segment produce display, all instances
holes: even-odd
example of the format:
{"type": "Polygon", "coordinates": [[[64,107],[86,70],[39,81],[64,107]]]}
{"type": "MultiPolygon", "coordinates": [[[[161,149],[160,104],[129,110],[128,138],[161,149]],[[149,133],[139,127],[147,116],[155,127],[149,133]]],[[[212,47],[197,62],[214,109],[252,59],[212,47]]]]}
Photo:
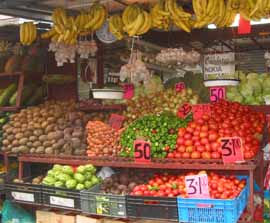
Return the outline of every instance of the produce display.
{"type": "Polygon", "coordinates": [[[72,154],[81,155],[85,153],[86,147],[86,139],[84,126],[88,119],[82,112],[74,112],[75,108],[75,101],[69,101],[63,102],[55,101],[49,101],[38,106],[30,107],[10,116],[10,121],[3,126],[3,145],[2,150],[7,152],[8,151],[14,153],[28,153],[68,155],[72,154]]]}
{"type": "Polygon", "coordinates": [[[240,83],[237,87],[228,87],[226,94],[227,99],[231,101],[236,101],[243,104],[254,105],[258,105],[265,104],[265,102],[270,100],[270,92],[269,88],[270,84],[270,75],[266,73],[260,74],[256,73],[252,73],[244,74],[242,71],[239,76],[241,82],[240,83]]]}
{"type": "Polygon", "coordinates": [[[124,31],[123,26],[124,28],[124,22],[123,24],[122,18],[120,14],[114,14],[116,15],[111,15],[109,19],[109,31],[119,40],[123,39],[124,37],[124,31]]]}
{"type": "Polygon", "coordinates": [[[37,30],[36,25],[32,22],[26,22],[20,25],[20,40],[21,44],[30,46],[36,39],[37,37],[37,30]]]}
{"type": "Polygon", "coordinates": [[[181,106],[182,105],[187,102],[191,104],[197,104],[200,98],[195,94],[193,92],[189,87],[185,89],[180,92],[176,92],[175,88],[166,89],[166,90],[147,95],[141,95],[132,99],[127,101],[127,108],[124,114],[127,119],[126,123],[130,123],[135,120],[145,115],[156,114],[160,114],[165,111],[167,112],[171,112],[176,115],[178,111],[181,106]]]}
{"type": "Polygon", "coordinates": [[[88,133],[87,139],[88,145],[88,150],[87,152],[88,156],[117,156],[121,148],[120,143],[119,145],[120,135],[121,131],[118,131],[114,129],[107,124],[101,121],[89,121],[86,126],[88,133]]]}
{"type": "Polygon", "coordinates": [[[100,192],[103,193],[121,195],[126,195],[132,192],[132,191],[137,185],[142,184],[147,180],[148,177],[149,176],[141,171],[130,170],[125,171],[118,173],[120,174],[115,174],[110,177],[104,179],[100,186],[100,192]]]}
{"type": "Polygon", "coordinates": [[[133,5],[128,5],[123,12],[122,17],[123,25],[124,23],[123,30],[130,36],[142,35],[148,31],[149,31],[152,25],[152,19],[150,15],[147,11],[143,9],[137,4],[131,4],[133,5]]]}
{"type": "Polygon", "coordinates": [[[165,113],[160,115],[151,115],[145,116],[135,121],[126,128],[121,135],[120,143],[123,148],[119,156],[126,157],[134,157],[134,140],[139,139],[143,139],[147,141],[151,142],[151,156],[154,158],[166,158],[168,154],[174,151],[176,143],[177,136],[177,132],[180,127],[185,127],[188,121],[180,119],[174,115],[165,113]]]}
{"type": "Polygon", "coordinates": [[[46,176],[42,181],[42,184],[49,186],[57,187],[61,188],[74,189],[78,190],[89,189],[93,186],[97,184],[101,181],[96,175],[96,168],[92,165],[91,164],[78,166],[78,167],[74,169],[73,167],[66,165],[62,166],[62,165],[55,164],[51,170],[49,170],[46,176]]]}
{"type": "Polygon", "coordinates": [[[208,114],[203,115],[202,118],[189,123],[187,128],[180,128],[178,131],[177,146],[176,150],[168,154],[168,158],[174,158],[197,159],[201,158],[206,159],[217,159],[221,158],[221,149],[220,138],[225,137],[241,137],[243,146],[243,154],[245,159],[253,158],[259,150],[260,146],[260,141],[265,121],[265,114],[254,112],[249,108],[240,104],[235,102],[219,101],[211,106],[211,114],[207,115],[208,114]]]}
{"type": "Polygon", "coordinates": [[[144,196],[167,197],[175,197],[180,196],[185,198],[189,197],[186,191],[185,180],[185,176],[194,175],[207,174],[210,198],[215,199],[234,199],[239,196],[241,192],[246,185],[246,180],[244,179],[240,180],[234,176],[226,176],[214,173],[215,172],[198,171],[200,172],[191,172],[187,174],[182,174],[174,175],[166,173],[164,174],[155,174],[154,177],[149,180],[147,184],[137,185],[132,191],[131,195],[138,196],[144,196]]]}

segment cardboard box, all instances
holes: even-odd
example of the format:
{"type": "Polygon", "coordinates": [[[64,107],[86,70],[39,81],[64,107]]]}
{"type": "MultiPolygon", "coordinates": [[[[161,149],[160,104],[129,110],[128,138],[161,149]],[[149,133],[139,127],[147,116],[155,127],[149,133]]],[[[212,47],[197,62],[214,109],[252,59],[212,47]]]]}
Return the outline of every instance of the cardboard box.
{"type": "Polygon", "coordinates": [[[54,212],[42,211],[36,211],[36,223],[55,223],[56,214],[54,212]]]}
{"type": "Polygon", "coordinates": [[[101,219],[97,219],[83,216],[81,215],[77,215],[76,218],[76,223],[100,223],[102,222],[101,219]]]}
{"type": "Polygon", "coordinates": [[[43,211],[36,211],[36,223],[75,223],[75,216],[70,216],[62,214],[57,214],[53,212],[43,211]]]}
{"type": "Polygon", "coordinates": [[[102,218],[102,223],[126,223],[126,222],[119,220],[115,220],[112,218],[104,218],[103,220],[102,218]]]}
{"type": "Polygon", "coordinates": [[[75,216],[71,216],[59,214],[56,214],[55,221],[55,223],[75,223],[75,216]]]}

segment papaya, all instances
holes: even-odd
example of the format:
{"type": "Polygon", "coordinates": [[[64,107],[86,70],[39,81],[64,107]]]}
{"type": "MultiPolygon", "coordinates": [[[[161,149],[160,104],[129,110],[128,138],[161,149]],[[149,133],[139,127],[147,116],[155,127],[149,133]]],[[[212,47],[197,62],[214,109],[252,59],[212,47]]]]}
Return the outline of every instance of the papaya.
{"type": "Polygon", "coordinates": [[[18,55],[14,55],[8,59],[5,65],[5,69],[4,69],[6,73],[13,73],[20,70],[21,63],[22,61],[22,57],[18,55]]]}
{"type": "Polygon", "coordinates": [[[29,99],[27,100],[26,105],[28,106],[35,105],[42,101],[43,97],[43,88],[41,85],[38,89],[37,87],[37,90],[33,92],[33,96],[29,99]]]}
{"type": "MultiPolygon", "coordinates": [[[[31,84],[24,86],[22,94],[21,103],[21,105],[24,105],[27,100],[35,90],[36,88],[34,84],[31,84]]],[[[17,94],[17,90],[12,96],[9,101],[9,104],[13,106],[16,105],[17,94]]]]}

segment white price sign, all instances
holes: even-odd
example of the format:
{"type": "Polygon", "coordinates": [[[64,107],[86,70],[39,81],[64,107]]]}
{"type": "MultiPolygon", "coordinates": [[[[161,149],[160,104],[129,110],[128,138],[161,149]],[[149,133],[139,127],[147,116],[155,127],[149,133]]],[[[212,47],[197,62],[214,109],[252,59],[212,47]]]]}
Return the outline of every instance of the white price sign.
{"type": "Polygon", "coordinates": [[[231,74],[235,73],[235,53],[220,53],[216,54],[208,54],[204,56],[204,75],[219,74],[231,74]]]}
{"type": "Polygon", "coordinates": [[[75,204],[74,206],[74,200],[72,199],[65,198],[53,196],[50,196],[50,204],[55,205],[61,206],[65,207],[74,208],[75,204]]]}
{"type": "Polygon", "coordinates": [[[29,193],[17,192],[11,192],[12,197],[16,200],[21,201],[31,202],[35,202],[34,199],[34,194],[29,193]]]}

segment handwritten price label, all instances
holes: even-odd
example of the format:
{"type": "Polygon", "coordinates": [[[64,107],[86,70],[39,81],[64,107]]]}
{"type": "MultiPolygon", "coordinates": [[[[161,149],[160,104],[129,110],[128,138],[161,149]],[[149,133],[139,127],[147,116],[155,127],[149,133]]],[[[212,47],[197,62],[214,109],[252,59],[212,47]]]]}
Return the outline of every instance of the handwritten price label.
{"type": "Polygon", "coordinates": [[[140,163],[150,163],[151,161],[151,143],[143,140],[135,140],[134,143],[134,154],[135,162],[140,163]]]}
{"type": "Polygon", "coordinates": [[[210,90],[210,101],[213,102],[217,102],[218,100],[225,99],[226,95],[226,91],[225,87],[211,87],[210,90]]]}
{"type": "Polygon", "coordinates": [[[211,112],[211,106],[208,104],[196,104],[198,105],[193,105],[192,107],[193,119],[195,120],[199,119],[205,114],[210,114],[211,112]]]}
{"type": "Polygon", "coordinates": [[[132,84],[124,84],[123,87],[124,91],[124,95],[123,98],[126,99],[131,99],[134,95],[134,85],[132,84]]]}
{"type": "Polygon", "coordinates": [[[179,117],[183,119],[184,119],[189,115],[192,110],[192,106],[190,104],[186,103],[184,103],[179,109],[177,114],[178,116],[179,117]]]}
{"type": "Polygon", "coordinates": [[[185,184],[187,189],[187,193],[190,198],[209,198],[210,196],[209,191],[208,180],[208,176],[205,174],[199,174],[201,175],[196,175],[186,176],[185,179],[185,184]]]}
{"type": "Polygon", "coordinates": [[[175,87],[177,92],[180,92],[185,89],[185,83],[184,82],[180,82],[176,84],[175,87]]]}
{"type": "Polygon", "coordinates": [[[229,163],[242,162],[244,161],[242,147],[242,141],[240,137],[225,137],[227,138],[222,138],[220,139],[222,152],[222,158],[224,163],[229,163]]]}
{"type": "Polygon", "coordinates": [[[121,129],[124,121],[125,119],[125,117],[117,114],[111,114],[109,121],[109,125],[113,128],[117,130],[121,129]]]}

